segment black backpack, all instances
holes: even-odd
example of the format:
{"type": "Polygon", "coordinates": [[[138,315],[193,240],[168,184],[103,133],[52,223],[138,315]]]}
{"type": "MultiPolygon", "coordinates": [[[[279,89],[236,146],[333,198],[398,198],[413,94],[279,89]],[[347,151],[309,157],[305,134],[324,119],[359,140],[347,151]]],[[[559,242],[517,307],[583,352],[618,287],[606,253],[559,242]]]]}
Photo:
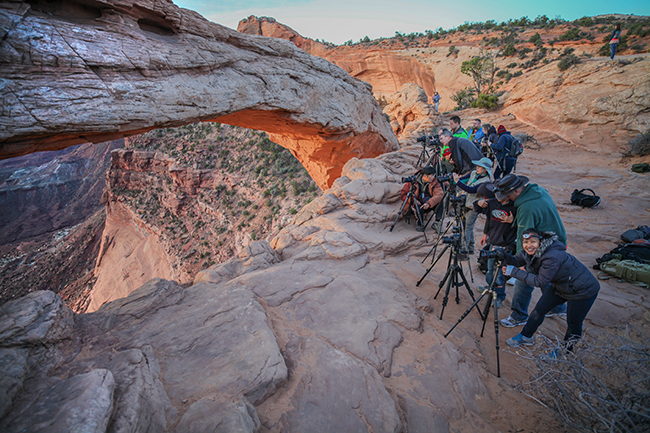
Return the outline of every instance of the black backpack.
{"type": "Polygon", "coordinates": [[[608,261],[620,257],[621,260],[633,260],[640,263],[650,264],[650,245],[646,244],[622,244],[600,257],[601,258],[596,258],[597,265],[592,268],[596,269],[600,269],[599,267],[600,263],[608,261]]]}
{"type": "Polygon", "coordinates": [[[511,157],[515,157],[515,158],[519,156],[523,153],[524,148],[523,145],[516,137],[512,136],[512,138],[510,142],[509,155],[511,157]]]}
{"type": "Polygon", "coordinates": [[[627,243],[631,243],[636,240],[641,239],[650,240],[650,227],[646,226],[639,226],[635,229],[631,229],[626,231],[621,234],[621,239],[627,243]]]}
{"type": "Polygon", "coordinates": [[[593,190],[586,188],[581,190],[574,190],[571,197],[571,204],[578,205],[584,208],[586,207],[593,208],[599,205],[601,201],[601,198],[595,194],[593,190]],[[583,193],[586,191],[591,192],[591,195],[583,193]]]}

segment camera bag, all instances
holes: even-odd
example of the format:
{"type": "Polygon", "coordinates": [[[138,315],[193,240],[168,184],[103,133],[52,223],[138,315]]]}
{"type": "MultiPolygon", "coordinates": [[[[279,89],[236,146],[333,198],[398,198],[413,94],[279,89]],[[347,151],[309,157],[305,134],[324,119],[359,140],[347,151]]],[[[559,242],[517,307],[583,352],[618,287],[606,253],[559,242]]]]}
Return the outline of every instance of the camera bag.
{"type": "Polygon", "coordinates": [[[627,243],[631,243],[639,239],[643,239],[650,240],[650,227],[646,226],[639,226],[635,229],[631,229],[624,232],[620,235],[623,241],[627,243]]]}
{"type": "Polygon", "coordinates": [[[509,152],[509,156],[511,157],[515,157],[515,158],[519,156],[523,153],[524,148],[522,142],[521,144],[520,140],[513,136],[510,142],[509,152]]]}
{"type": "Polygon", "coordinates": [[[596,195],[594,191],[588,188],[580,190],[575,189],[571,196],[571,204],[578,205],[584,208],[586,207],[593,208],[599,205],[601,201],[600,197],[596,195]],[[587,191],[591,193],[591,195],[583,193],[587,191]]]}
{"type": "Polygon", "coordinates": [[[616,277],[638,285],[647,288],[650,284],[650,265],[637,262],[633,260],[628,260],[612,259],[612,260],[600,263],[600,269],[605,272],[616,277]]]}

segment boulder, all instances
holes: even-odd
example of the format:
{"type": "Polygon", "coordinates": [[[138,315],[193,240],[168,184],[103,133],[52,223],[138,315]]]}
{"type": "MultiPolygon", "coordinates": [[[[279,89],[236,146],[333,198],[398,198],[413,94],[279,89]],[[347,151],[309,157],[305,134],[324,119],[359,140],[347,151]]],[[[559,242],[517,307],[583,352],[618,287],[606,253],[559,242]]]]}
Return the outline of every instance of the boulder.
{"type": "Polygon", "coordinates": [[[255,408],[245,400],[241,400],[236,402],[226,401],[219,401],[212,397],[205,397],[192,404],[183,416],[176,428],[174,432],[181,433],[201,433],[205,432],[218,433],[254,433],[259,431],[260,423],[255,408]]]}
{"type": "Polygon", "coordinates": [[[343,164],[352,157],[372,157],[398,148],[398,143],[368,85],[352,77],[342,69],[320,58],[308,55],[290,42],[277,39],[243,34],[206,20],[194,12],[179,8],[169,0],[153,3],[143,0],[101,0],[90,5],[5,2],[0,6],[5,32],[0,47],[0,74],[3,78],[0,94],[4,108],[0,121],[0,158],[6,158],[40,150],[52,150],[90,141],[98,143],[159,128],[211,120],[269,132],[271,139],[292,151],[322,188],[329,187],[340,174],[343,164]],[[80,18],[70,21],[70,14],[80,18]]]}
{"type": "Polygon", "coordinates": [[[433,135],[437,133],[437,129],[441,127],[443,122],[440,115],[428,101],[427,95],[421,87],[414,83],[406,83],[401,87],[399,91],[388,97],[388,104],[384,109],[385,113],[390,117],[392,127],[402,146],[413,145],[419,144],[416,139],[423,135],[433,135]]]}

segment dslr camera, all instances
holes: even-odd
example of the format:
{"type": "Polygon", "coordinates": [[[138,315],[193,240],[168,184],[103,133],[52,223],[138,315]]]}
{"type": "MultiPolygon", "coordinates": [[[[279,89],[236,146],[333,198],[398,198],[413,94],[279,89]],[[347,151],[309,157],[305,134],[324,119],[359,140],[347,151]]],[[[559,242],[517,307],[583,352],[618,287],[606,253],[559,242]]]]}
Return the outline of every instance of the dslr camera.
{"type": "Polygon", "coordinates": [[[453,181],[453,177],[449,174],[445,174],[443,175],[437,176],[438,181],[441,183],[447,182],[451,182],[453,181]]]}
{"type": "Polygon", "coordinates": [[[402,177],[401,181],[403,182],[401,183],[410,183],[414,184],[417,183],[417,179],[415,175],[413,175],[406,177],[402,177]]]}
{"type": "Polygon", "coordinates": [[[454,196],[450,196],[449,200],[450,200],[451,203],[465,203],[466,199],[466,195],[464,194],[460,194],[462,195],[454,196]]]}
{"type": "Polygon", "coordinates": [[[480,250],[479,254],[480,258],[485,259],[496,259],[502,261],[505,259],[505,252],[504,248],[498,247],[494,248],[496,249],[490,250],[480,250]]]}
{"type": "Polygon", "coordinates": [[[443,243],[455,245],[460,245],[460,234],[458,233],[454,233],[453,235],[449,236],[443,236],[442,239],[443,243]]]}

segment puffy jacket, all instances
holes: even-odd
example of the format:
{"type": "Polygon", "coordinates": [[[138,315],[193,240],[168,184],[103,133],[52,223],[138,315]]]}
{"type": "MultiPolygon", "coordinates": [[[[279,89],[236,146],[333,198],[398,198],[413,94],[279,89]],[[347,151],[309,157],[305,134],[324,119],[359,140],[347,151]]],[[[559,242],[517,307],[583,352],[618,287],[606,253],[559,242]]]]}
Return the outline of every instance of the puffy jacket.
{"type": "MultiPolygon", "coordinates": [[[[431,183],[421,183],[421,174],[415,186],[415,193],[420,205],[426,202],[432,209],[443,199],[444,193],[442,186],[436,178],[431,183]],[[423,199],[430,196],[426,201],[423,199]]],[[[407,181],[404,185],[400,193],[401,199],[403,201],[405,200],[411,187],[411,183],[407,181]]]]}
{"type": "Polygon", "coordinates": [[[539,248],[533,256],[528,255],[525,251],[521,251],[514,256],[506,254],[506,263],[520,267],[526,265],[528,269],[533,269],[532,274],[516,267],[512,272],[511,276],[531,286],[544,287],[550,282],[557,295],[568,300],[583,300],[591,298],[599,292],[600,286],[597,279],[586,266],[566,251],[565,245],[561,243],[553,232],[545,232],[539,248]]]}
{"type": "Polygon", "coordinates": [[[554,232],[558,237],[560,241],[566,245],[567,239],[565,229],[554,202],[552,198],[544,188],[534,183],[530,183],[516,200],[515,205],[517,212],[514,223],[517,229],[517,252],[521,251],[523,247],[522,240],[522,235],[525,230],[529,228],[535,228],[543,232],[550,231],[554,232]]]}

